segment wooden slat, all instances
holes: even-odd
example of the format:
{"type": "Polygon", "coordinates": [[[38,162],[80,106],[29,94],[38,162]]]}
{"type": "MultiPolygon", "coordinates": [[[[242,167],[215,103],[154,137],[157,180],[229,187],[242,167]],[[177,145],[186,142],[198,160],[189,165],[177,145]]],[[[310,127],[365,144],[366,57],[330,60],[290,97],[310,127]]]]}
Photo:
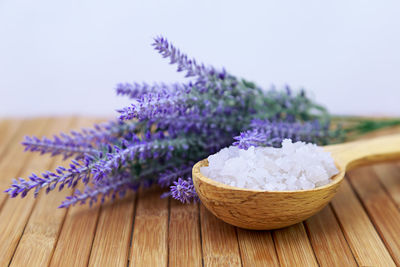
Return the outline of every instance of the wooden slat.
{"type": "MultiPolygon", "coordinates": [[[[93,242],[90,252],[87,248],[90,238],[86,237],[83,244],[76,246],[76,249],[84,249],[80,254],[83,258],[89,252],[89,266],[126,266],[128,262],[128,257],[134,213],[135,203],[135,195],[129,192],[124,199],[115,201],[114,203],[109,201],[107,205],[104,205],[99,209],[97,205],[91,212],[93,216],[89,218],[90,214],[84,214],[83,208],[77,208],[81,213],[79,220],[84,229],[91,233],[94,231],[93,236],[93,242]]],[[[79,238],[79,230],[75,229],[71,231],[75,234],[75,238],[79,238]]],[[[75,226],[72,217],[70,226],[75,226]]],[[[64,251],[60,249],[60,255],[64,251]]],[[[63,266],[72,266],[66,264],[63,266]]]]}
{"type": "Polygon", "coordinates": [[[382,164],[377,164],[371,167],[376,171],[376,172],[380,181],[383,185],[385,189],[389,194],[396,204],[399,209],[400,209],[400,165],[398,162],[397,164],[391,163],[386,163],[382,164]]]}
{"type": "Polygon", "coordinates": [[[0,119],[0,150],[2,145],[5,145],[8,140],[9,139],[5,140],[4,136],[6,136],[9,131],[8,126],[8,124],[12,121],[9,119],[0,119]]]}
{"type": "Polygon", "coordinates": [[[371,219],[379,233],[396,264],[400,266],[400,240],[398,236],[400,232],[400,213],[393,201],[388,195],[380,183],[376,174],[372,168],[368,166],[354,170],[348,174],[349,179],[364,205],[371,219]]]}
{"type": "MultiPolygon", "coordinates": [[[[67,267],[72,266],[76,267],[83,266],[87,266],[88,264],[94,238],[99,214],[100,206],[98,203],[92,207],[85,205],[81,205],[70,207],[61,230],[51,261],[50,266],[60,267],[65,266],[67,267]]],[[[81,190],[85,187],[81,186],[79,187],[81,190]]]]}
{"type": "Polygon", "coordinates": [[[91,253],[89,261],[89,266],[121,266],[126,267],[128,262],[129,245],[130,241],[134,210],[134,194],[129,193],[125,198],[101,207],[99,218],[91,253]]]}
{"type": "Polygon", "coordinates": [[[200,217],[202,238],[203,258],[205,266],[241,266],[241,261],[240,254],[235,227],[225,223],[218,219],[205,208],[204,205],[200,205],[200,217]]]}
{"type": "MultiPolygon", "coordinates": [[[[30,153],[24,153],[23,148],[20,143],[25,135],[43,134],[43,128],[46,122],[46,119],[38,119],[34,120],[30,120],[22,121],[18,132],[15,132],[13,136],[9,138],[7,144],[2,145],[3,149],[9,148],[9,152],[0,158],[0,174],[1,172],[0,181],[0,186],[1,192],[8,188],[11,183],[11,178],[14,178],[20,175],[20,172],[24,169],[24,165],[28,164],[30,160],[34,156],[30,153]]],[[[7,197],[7,194],[0,194],[0,211],[2,206],[7,197]]]]}
{"type": "Polygon", "coordinates": [[[333,213],[330,205],[328,205],[320,212],[307,220],[306,220],[305,224],[314,251],[320,266],[357,266],[356,262],[346,241],[339,225],[333,213]]]}
{"type": "Polygon", "coordinates": [[[298,224],[285,228],[273,231],[273,236],[275,243],[276,250],[278,255],[281,266],[318,266],[316,259],[305,230],[303,223],[298,223],[298,224]]]}
{"type": "MultiPolygon", "coordinates": [[[[275,231],[250,231],[236,228],[219,221],[201,205],[200,210],[198,205],[182,205],[177,202],[159,198],[159,192],[152,191],[139,194],[136,219],[134,196],[103,207],[77,206],[64,211],[55,208],[68,190],[63,193],[54,192],[33,202],[31,194],[25,199],[12,200],[0,193],[0,266],[7,266],[11,259],[11,266],[46,266],[51,258],[50,266],[126,266],[130,260],[129,266],[201,266],[203,261],[206,266],[296,266],[354,266],[356,261],[361,266],[394,266],[393,258],[399,266],[400,244],[398,237],[400,230],[400,165],[384,164],[353,171],[349,175],[352,187],[345,181],[337,196],[329,206],[303,224],[275,231]],[[128,247],[132,236],[132,248],[128,247]]],[[[23,121],[18,129],[19,120],[0,120],[0,189],[4,190],[10,185],[12,177],[26,177],[33,171],[41,171],[55,167],[53,159],[23,152],[19,143],[24,135],[42,135],[66,125],[65,121],[51,120],[52,125],[48,125],[45,119],[23,121]]]]}
{"type": "Polygon", "coordinates": [[[242,263],[244,267],[261,266],[279,266],[278,256],[277,256],[273,240],[270,231],[254,231],[237,228],[238,240],[240,248],[242,263]]]}
{"type": "Polygon", "coordinates": [[[139,193],[136,212],[130,257],[130,266],[167,266],[168,262],[168,199],[161,199],[160,197],[161,191],[157,189],[152,189],[148,190],[144,190],[139,193]]]}
{"type": "MultiPolygon", "coordinates": [[[[30,194],[24,199],[10,199],[4,203],[0,213],[0,266],[7,266],[11,259],[22,234],[25,226],[35,202],[30,194]]],[[[46,157],[31,159],[31,155],[24,154],[21,148],[12,150],[1,163],[0,168],[0,172],[3,175],[0,181],[2,189],[8,187],[11,180],[10,178],[14,176],[21,176],[26,177],[32,172],[39,172],[49,168],[53,160],[46,157]],[[20,167],[24,167],[23,171],[20,167]]],[[[27,121],[24,125],[24,133],[29,134],[40,135],[48,131],[49,124],[47,119],[37,120],[27,121]]],[[[4,196],[6,194],[0,194],[0,196],[4,196]]]]}
{"type": "Polygon", "coordinates": [[[200,233],[199,212],[199,208],[198,204],[183,204],[175,200],[171,200],[170,205],[169,235],[169,266],[202,266],[202,254],[200,233]]]}
{"type": "Polygon", "coordinates": [[[364,210],[351,188],[346,178],[343,182],[338,192],[331,202],[335,213],[339,221],[345,237],[349,245],[358,264],[362,266],[395,266],[394,262],[364,210]]]}
{"type": "Polygon", "coordinates": [[[17,135],[17,131],[22,125],[22,120],[18,119],[19,120],[2,120],[0,123],[0,161],[2,160],[7,149],[10,149],[10,145],[17,135]]]}
{"type": "MultiPolygon", "coordinates": [[[[7,174],[12,175],[9,173],[7,173],[7,170],[15,173],[19,172],[22,167],[14,170],[3,164],[12,158],[8,155],[6,155],[7,149],[14,149],[14,145],[15,147],[21,141],[16,138],[20,137],[16,131],[21,128],[22,124],[22,120],[1,120],[0,131],[0,170],[5,172],[0,177],[0,192],[4,191],[8,187],[11,182],[7,176],[7,174]]],[[[5,199],[6,201],[7,194],[0,194],[0,212],[5,199]]]]}
{"type": "Polygon", "coordinates": [[[0,122],[0,150],[7,145],[11,138],[10,138],[5,137],[11,133],[12,131],[9,127],[10,123],[14,122],[12,121],[14,120],[6,119],[1,119],[0,122]]]}
{"type": "MultiPolygon", "coordinates": [[[[97,202],[92,208],[87,205],[79,205],[69,208],[66,216],[52,257],[50,266],[72,266],[76,267],[83,266],[87,266],[93,242],[99,214],[100,206],[97,202]]],[[[93,123],[100,122],[96,119],[78,119],[78,128],[91,126],[93,123]]],[[[85,185],[79,184],[77,189],[83,190],[85,185]]]]}
{"type": "MultiPolygon", "coordinates": [[[[32,212],[11,262],[11,266],[47,266],[50,261],[67,210],[57,208],[65,198],[67,196],[71,194],[72,190],[70,188],[66,188],[60,192],[56,190],[47,195],[41,193],[37,200],[32,212]]],[[[72,118],[63,118],[53,121],[51,128],[45,135],[50,136],[53,134],[66,131],[76,125],[76,119],[72,118]]],[[[57,166],[66,165],[66,162],[62,160],[62,157],[59,157],[54,160],[50,169],[54,170],[57,166]]]]}

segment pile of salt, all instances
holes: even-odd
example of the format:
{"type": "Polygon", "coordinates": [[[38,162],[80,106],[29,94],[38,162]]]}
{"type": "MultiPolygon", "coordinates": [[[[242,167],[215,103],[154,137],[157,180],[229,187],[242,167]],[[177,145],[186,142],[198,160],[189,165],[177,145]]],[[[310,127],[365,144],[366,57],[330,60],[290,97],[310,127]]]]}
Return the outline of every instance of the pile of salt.
{"type": "Polygon", "coordinates": [[[222,183],[232,186],[243,188],[273,191],[300,190],[310,189],[328,184],[332,176],[339,173],[330,154],[314,144],[307,144],[303,142],[292,143],[291,139],[285,139],[282,143],[282,148],[262,147],[251,147],[247,150],[243,150],[233,146],[223,149],[217,153],[208,157],[209,166],[200,168],[201,173],[207,177],[222,183]]]}

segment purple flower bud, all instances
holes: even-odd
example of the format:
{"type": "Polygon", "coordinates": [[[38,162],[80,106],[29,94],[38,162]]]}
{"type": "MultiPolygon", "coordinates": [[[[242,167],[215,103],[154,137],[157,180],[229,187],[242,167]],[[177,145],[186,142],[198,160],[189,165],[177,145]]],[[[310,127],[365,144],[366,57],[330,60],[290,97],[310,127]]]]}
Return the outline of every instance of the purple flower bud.
{"type": "Polygon", "coordinates": [[[198,197],[195,190],[192,179],[190,178],[186,180],[179,178],[178,181],[173,182],[173,185],[170,187],[171,191],[171,196],[176,199],[184,203],[196,202],[199,201],[198,197]]]}

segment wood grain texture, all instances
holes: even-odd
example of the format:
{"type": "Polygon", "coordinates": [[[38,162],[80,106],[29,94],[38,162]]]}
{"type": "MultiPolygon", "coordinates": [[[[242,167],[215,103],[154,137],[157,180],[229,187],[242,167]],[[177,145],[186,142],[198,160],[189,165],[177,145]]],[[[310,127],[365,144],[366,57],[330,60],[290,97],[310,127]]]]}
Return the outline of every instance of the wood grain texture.
{"type": "Polygon", "coordinates": [[[381,136],[369,139],[350,142],[326,146],[323,148],[327,151],[330,152],[340,170],[347,171],[356,167],[374,163],[400,159],[400,134],[389,135],[381,136]]]}
{"type": "Polygon", "coordinates": [[[315,254],[320,265],[321,266],[357,266],[356,262],[346,241],[339,225],[333,213],[330,205],[328,205],[320,212],[305,221],[305,225],[315,254]]]}
{"type": "MultiPolygon", "coordinates": [[[[21,176],[20,174],[25,167],[30,161],[33,157],[33,155],[28,153],[24,153],[20,143],[25,135],[29,135],[40,134],[44,133],[44,128],[49,119],[36,119],[34,120],[30,120],[22,121],[20,131],[16,132],[15,135],[10,138],[9,142],[3,145],[4,149],[9,148],[9,151],[2,156],[0,163],[0,188],[3,192],[11,183],[11,178],[21,176]]],[[[0,208],[6,199],[8,195],[4,194],[0,194],[0,208]]]]}
{"type": "Polygon", "coordinates": [[[374,169],[378,176],[378,178],[384,187],[385,189],[396,204],[399,209],[400,209],[400,164],[398,161],[396,164],[392,163],[386,163],[378,164],[371,167],[374,169]]]}
{"type": "Polygon", "coordinates": [[[400,266],[400,239],[395,235],[400,233],[400,213],[392,199],[386,193],[373,169],[369,166],[354,170],[348,174],[349,179],[367,211],[371,220],[374,224],[396,264],[400,266]]]}
{"type": "MultiPolygon", "coordinates": [[[[87,266],[89,259],[97,224],[100,207],[98,202],[91,207],[84,205],[79,205],[71,207],[68,210],[52,256],[50,266],[72,266],[76,267],[83,266],[87,266]]],[[[96,119],[83,119],[78,119],[76,129],[83,127],[88,127],[100,120],[96,119]]],[[[80,183],[77,188],[82,191],[84,189],[84,185],[80,183]]]]}
{"type": "MultiPolygon", "coordinates": [[[[10,266],[26,266],[30,265],[37,266],[45,266],[49,264],[54,248],[56,242],[67,210],[57,208],[65,198],[66,196],[70,195],[72,191],[69,187],[56,194],[43,195],[41,193],[38,198],[24,230],[24,232],[16,250],[10,266]]],[[[52,123],[49,131],[44,134],[50,136],[61,131],[66,131],[75,125],[76,120],[72,118],[71,119],[57,120],[52,123]]],[[[58,166],[64,162],[59,158],[54,160],[50,169],[54,170],[58,166]]]]}
{"type": "Polygon", "coordinates": [[[306,233],[303,223],[298,223],[298,224],[285,228],[273,231],[273,236],[275,243],[276,249],[279,259],[281,266],[318,266],[314,253],[306,233]]]}
{"type": "MultiPolygon", "coordinates": [[[[14,175],[18,173],[22,167],[15,166],[9,166],[10,160],[11,162],[16,151],[11,151],[8,155],[7,152],[9,150],[13,150],[14,148],[20,141],[18,138],[22,138],[21,134],[18,134],[17,130],[22,129],[22,120],[13,121],[11,120],[2,120],[0,126],[0,171],[2,171],[2,175],[0,177],[0,191],[4,191],[10,183],[9,179],[6,175],[14,175]]],[[[7,194],[0,194],[0,212],[4,202],[7,198],[7,194]]]]}
{"type": "Polygon", "coordinates": [[[345,178],[339,191],[332,201],[332,206],[336,215],[339,220],[342,230],[347,241],[358,264],[362,266],[395,266],[395,265],[390,255],[361,204],[352,190],[347,180],[345,178]]]}
{"type": "Polygon", "coordinates": [[[133,266],[167,266],[168,262],[168,199],[160,199],[161,191],[157,189],[150,189],[141,191],[139,194],[134,225],[130,258],[130,264],[133,266]]]}
{"type": "Polygon", "coordinates": [[[204,266],[226,266],[230,267],[241,266],[241,260],[235,227],[232,226],[218,219],[203,206],[205,205],[200,205],[200,214],[201,226],[202,240],[203,256],[204,266]]]}
{"type": "MultiPolygon", "coordinates": [[[[400,193],[400,163],[386,163],[348,173],[352,186],[345,180],[333,204],[302,224],[276,231],[252,231],[236,228],[219,220],[202,206],[194,205],[182,205],[175,201],[159,198],[160,192],[147,192],[140,195],[137,208],[134,201],[135,197],[100,207],[77,206],[64,210],[55,209],[63,196],[55,192],[47,196],[43,195],[33,202],[31,194],[25,199],[8,199],[6,194],[0,194],[0,266],[7,266],[12,258],[11,265],[20,266],[46,266],[50,259],[50,266],[139,266],[201,266],[204,261],[204,266],[312,266],[316,264],[323,266],[351,266],[355,263],[364,266],[393,266],[398,256],[399,225],[398,220],[400,193]],[[65,217],[60,216],[64,211],[65,217]]],[[[21,120],[0,120],[0,184],[2,191],[9,186],[12,177],[27,177],[32,171],[40,172],[53,167],[59,163],[46,156],[41,157],[33,153],[23,153],[20,143],[24,135],[46,135],[68,127],[68,118],[21,120]]],[[[91,125],[95,120],[82,118],[78,121],[79,125],[91,125]]]]}
{"type": "MultiPolygon", "coordinates": [[[[35,202],[32,198],[32,194],[23,199],[5,201],[0,212],[0,266],[7,266],[11,259],[17,246],[25,227],[27,221],[30,215],[35,202]]],[[[51,165],[52,159],[48,158],[42,159],[32,159],[31,155],[23,153],[23,149],[18,149],[12,150],[2,161],[0,167],[0,172],[3,176],[0,182],[2,190],[8,187],[10,183],[10,177],[27,176],[32,172],[38,172],[44,169],[48,169],[51,165]]],[[[33,135],[40,135],[46,132],[50,128],[49,120],[45,119],[41,120],[28,121],[26,127],[26,133],[33,135]]],[[[21,140],[23,136],[19,136],[15,139],[21,140]]],[[[4,196],[6,194],[0,194],[0,196],[4,196]]],[[[20,144],[12,144],[16,146],[20,144]]]]}
{"type": "MultiPolygon", "coordinates": [[[[67,267],[72,266],[76,267],[89,265],[88,264],[96,229],[100,209],[100,205],[96,204],[92,208],[84,205],[71,207],[69,209],[56,245],[51,261],[50,266],[54,266],[59,267],[63,266],[67,267]]],[[[82,185],[79,189],[83,189],[82,185]]]]}
{"type": "Polygon", "coordinates": [[[15,139],[18,135],[17,134],[17,130],[21,129],[22,124],[22,120],[20,119],[16,119],[18,120],[4,120],[0,122],[0,161],[2,160],[3,156],[8,149],[10,149],[11,145],[10,145],[15,139]]]}
{"type": "Polygon", "coordinates": [[[198,204],[193,204],[187,205],[175,200],[171,200],[170,205],[169,234],[168,243],[169,241],[169,266],[202,266],[202,259],[201,236],[200,232],[199,209],[198,204]]]}
{"type": "Polygon", "coordinates": [[[237,228],[238,241],[240,249],[241,255],[242,264],[244,267],[261,266],[279,266],[279,263],[271,233],[270,231],[255,231],[237,228]]]}
{"type": "Polygon", "coordinates": [[[89,261],[89,266],[119,266],[126,267],[128,260],[129,247],[131,234],[135,202],[134,199],[134,194],[128,194],[124,199],[118,200],[114,203],[110,203],[101,207],[98,223],[89,261]]]}

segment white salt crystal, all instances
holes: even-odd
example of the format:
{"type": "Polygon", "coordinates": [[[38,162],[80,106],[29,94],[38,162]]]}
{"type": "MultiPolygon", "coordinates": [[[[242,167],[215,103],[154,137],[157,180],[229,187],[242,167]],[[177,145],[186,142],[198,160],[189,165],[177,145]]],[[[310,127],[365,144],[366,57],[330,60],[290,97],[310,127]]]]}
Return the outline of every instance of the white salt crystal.
{"type": "Polygon", "coordinates": [[[200,172],[204,175],[212,179],[228,185],[244,188],[272,191],[299,190],[305,190],[314,188],[328,184],[332,176],[339,173],[330,154],[314,144],[307,144],[303,142],[297,142],[293,143],[289,138],[282,141],[282,148],[260,147],[251,147],[247,150],[243,150],[233,146],[223,149],[217,153],[208,157],[209,166],[200,168],[200,172]]]}

